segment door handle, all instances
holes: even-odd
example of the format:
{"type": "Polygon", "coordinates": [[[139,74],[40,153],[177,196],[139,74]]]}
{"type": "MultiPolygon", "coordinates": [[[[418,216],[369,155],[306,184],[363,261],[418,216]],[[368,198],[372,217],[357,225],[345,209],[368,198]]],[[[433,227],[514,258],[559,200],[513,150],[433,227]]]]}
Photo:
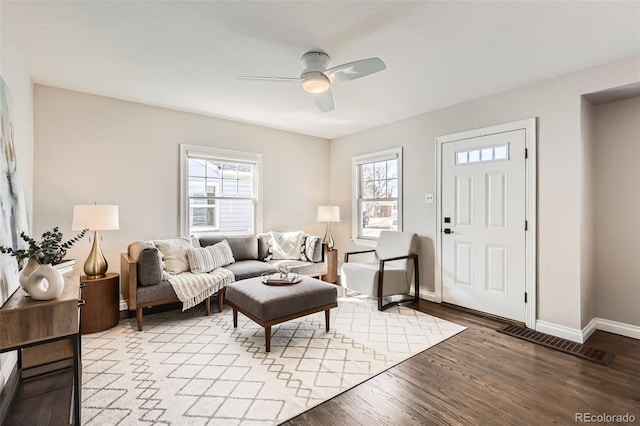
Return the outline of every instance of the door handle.
{"type": "Polygon", "coordinates": [[[449,228],[445,228],[444,231],[445,234],[452,234],[454,233],[453,230],[452,230],[449,228]]]}

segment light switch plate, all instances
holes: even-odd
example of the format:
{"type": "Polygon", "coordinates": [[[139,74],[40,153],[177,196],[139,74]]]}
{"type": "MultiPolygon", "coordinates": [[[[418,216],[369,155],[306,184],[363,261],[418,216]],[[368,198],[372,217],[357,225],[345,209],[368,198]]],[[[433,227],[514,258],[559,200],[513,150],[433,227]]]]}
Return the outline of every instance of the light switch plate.
{"type": "Polygon", "coordinates": [[[425,195],[424,202],[430,204],[434,202],[434,194],[432,193],[428,193],[426,194],[425,195]]]}

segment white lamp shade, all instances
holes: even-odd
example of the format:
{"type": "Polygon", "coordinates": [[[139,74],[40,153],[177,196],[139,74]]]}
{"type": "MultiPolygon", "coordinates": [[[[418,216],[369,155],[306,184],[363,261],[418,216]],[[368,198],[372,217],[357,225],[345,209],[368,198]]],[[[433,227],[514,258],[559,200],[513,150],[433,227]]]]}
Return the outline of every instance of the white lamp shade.
{"type": "Polygon", "coordinates": [[[340,222],[340,211],[338,206],[319,206],[318,209],[317,220],[320,222],[340,222]]]}
{"type": "Polygon", "coordinates": [[[102,205],[97,204],[93,205],[75,205],[73,215],[72,230],[82,230],[86,228],[90,230],[115,230],[119,229],[119,214],[117,205],[102,205]]]}

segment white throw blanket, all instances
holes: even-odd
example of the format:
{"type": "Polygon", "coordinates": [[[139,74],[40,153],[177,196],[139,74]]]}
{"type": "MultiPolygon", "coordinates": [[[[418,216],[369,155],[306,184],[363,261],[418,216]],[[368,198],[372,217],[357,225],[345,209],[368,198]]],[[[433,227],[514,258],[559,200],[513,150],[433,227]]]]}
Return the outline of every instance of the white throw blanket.
{"type": "Polygon", "coordinates": [[[183,311],[195,306],[217,292],[228,284],[235,280],[234,274],[229,270],[222,268],[218,268],[208,273],[202,273],[196,274],[189,272],[185,272],[175,275],[170,275],[167,277],[173,288],[178,298],[183,304],[183,311]]]}

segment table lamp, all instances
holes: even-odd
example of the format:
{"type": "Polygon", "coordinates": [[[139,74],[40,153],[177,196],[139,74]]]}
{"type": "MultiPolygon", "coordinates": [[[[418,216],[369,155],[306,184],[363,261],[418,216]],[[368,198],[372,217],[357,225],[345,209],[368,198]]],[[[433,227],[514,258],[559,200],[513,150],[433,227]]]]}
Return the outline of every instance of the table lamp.
{"type": "Polygon", "coordinates": [[[327,224],[326,232],[324,238],[324,243],[326,243],[329,251],[333,250],[334,245],[334,241],[331,232],[331,228],[330,226],[331,222],[340,222],[340,212],[338,206],[319,206],[318,209],[317,220],[320,222],[326,222],[327,224]]]}
{"type": "Polygon", "coordinates": [[[88,279],[94,279],[104,277],[108,267],[107,261],[101,250],[100,244],[99,231],[108,230],[115,230],[119,229],[119,217],[117,205],[101,205],[97,204],[91,205],[74,205],[72,230],[80,230],[88,228],[94,232],[92,249],[84,265],[84,272],[88,279]]]}

